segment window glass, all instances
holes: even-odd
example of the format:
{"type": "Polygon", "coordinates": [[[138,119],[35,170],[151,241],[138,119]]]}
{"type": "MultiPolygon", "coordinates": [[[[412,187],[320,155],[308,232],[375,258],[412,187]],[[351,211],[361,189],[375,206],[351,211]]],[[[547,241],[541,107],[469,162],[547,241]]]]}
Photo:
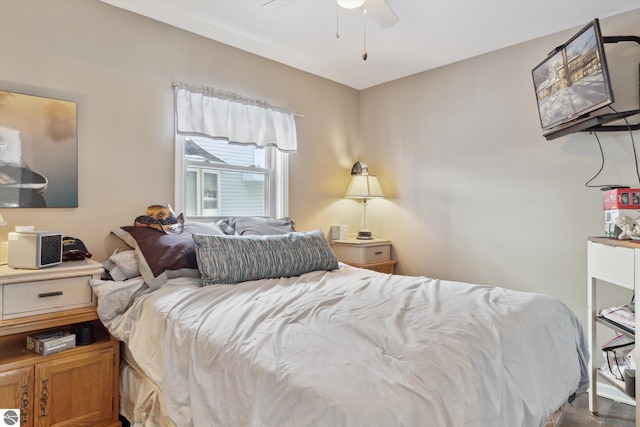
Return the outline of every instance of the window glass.
{"type": "Polygon", "coordinates": [[[248,145],[229,144],[225,141],[217,141],[202,137],[187,136],[183,138],[182,169],[184,174],[181,185],[176,187],[178,192],[182,191],[183,209],[187,217],[265,216],[276,216],[285,211],[282,206],[283,182],[283,170],[277,165],[282,163],[282,157],[286,156],[272,147],[258,148],[248,145]]]}

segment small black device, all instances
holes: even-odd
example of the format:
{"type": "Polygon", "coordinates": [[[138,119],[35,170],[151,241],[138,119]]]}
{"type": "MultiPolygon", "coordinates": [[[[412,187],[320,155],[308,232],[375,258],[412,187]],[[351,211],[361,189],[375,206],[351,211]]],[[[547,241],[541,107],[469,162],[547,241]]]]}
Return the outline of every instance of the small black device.
{"type": "Polygon", "coordinates": [[[601,191],[608,191],[614,189],[626,189],[631,187],[619,185],[611,185],[609,186],[605,186],[600,188],[601,191]]]}
{"type": "Polygon", "coordinates": [[[86,345],[90,344],[96,341],[94,325],[89,322],[82,322],[71,326],[71,333],[75,334],[76,338],[76,346],[86,345]]]}

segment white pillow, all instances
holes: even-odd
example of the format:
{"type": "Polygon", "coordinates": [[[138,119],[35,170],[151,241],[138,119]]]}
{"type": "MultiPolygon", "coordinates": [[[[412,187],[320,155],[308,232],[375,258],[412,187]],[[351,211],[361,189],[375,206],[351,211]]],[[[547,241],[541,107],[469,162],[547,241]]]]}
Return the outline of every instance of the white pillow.
{"type": "Polygon", "coordinates": [[[135,256],[135,251],[131,248],[126,248],[123,250],[122,248],[116,250],[103,265],[103,266],[109,273],[112,279],[116,281],[123,281],[131,278],[140,276],[139,266],[135,256]]]}

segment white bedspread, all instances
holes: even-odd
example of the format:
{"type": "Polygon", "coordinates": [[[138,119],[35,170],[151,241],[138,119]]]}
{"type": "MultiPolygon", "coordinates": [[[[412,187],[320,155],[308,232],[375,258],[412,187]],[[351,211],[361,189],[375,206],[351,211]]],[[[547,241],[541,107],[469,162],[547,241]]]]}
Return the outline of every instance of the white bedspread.
{"type": "Polygon", "coordinates": [[[562,302],[550,297],[492,287],[434,280],[421,277],[390,276],[343,265],[336,272],[311,272],[298,277],[254,281],[231,285],[200,287],[198,279],[174,278],[155,292],[143,292],[130,303],[129,297],[145,289],[140,278],[122,282],[93,282],[99,301],[99,314],[113,335],[126,343],[141,368],[162,391],[166,413],[177,426],[448,426],[478,426],[497,427],[538,426],[571,395],[586,391],[588,350],[580,322],[562,302]]]}

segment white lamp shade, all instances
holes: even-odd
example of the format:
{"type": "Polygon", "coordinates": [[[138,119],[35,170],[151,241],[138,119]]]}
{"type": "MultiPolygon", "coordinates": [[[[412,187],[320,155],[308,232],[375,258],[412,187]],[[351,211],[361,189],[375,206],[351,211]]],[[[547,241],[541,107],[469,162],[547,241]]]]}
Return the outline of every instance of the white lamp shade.
{"type": "Polygon", "coordinates": [[[375,175],[354,175],[347,191],[346,198],[358,198],[362,199],[377,198],[383,198],[384,196],[380,185],[375,175]]]}

